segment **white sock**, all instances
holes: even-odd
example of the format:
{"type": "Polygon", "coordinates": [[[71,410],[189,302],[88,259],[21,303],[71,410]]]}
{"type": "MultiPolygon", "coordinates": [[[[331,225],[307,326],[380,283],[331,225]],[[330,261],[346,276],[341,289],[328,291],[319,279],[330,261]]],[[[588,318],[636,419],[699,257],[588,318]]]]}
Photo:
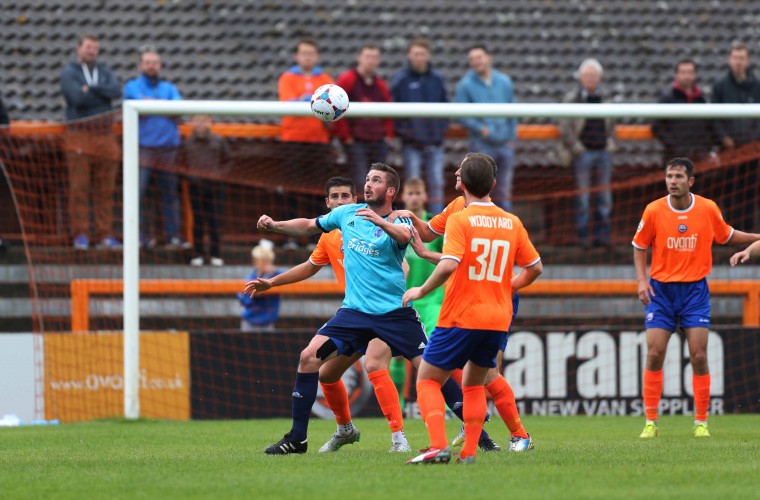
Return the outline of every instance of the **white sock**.
{"type": "Polygon", "coordinates": [[[707,421],[703,420],[694,420],[694,425],[703,424],[707,425],[707,421]]]}
{"type": "Polygon", "coordinates": [[[354,426],[352,422],[353,421],[351,421],[346,424],[337,424],[337,434],[340,436],[345,436],[349,435],[353,432],[354,426]]]}
{"type": "Polygon", "coordinates": [[[392,442],[396,443],[405,442],[407,441],[403,430],[399,431],[392,432],[392,442]]]}
{"type": "Polygon", "coordinates": [[[652,423],[656,426],[658,425],[658,421],[656,420],[646,420],[646,424],[652,423]]]}

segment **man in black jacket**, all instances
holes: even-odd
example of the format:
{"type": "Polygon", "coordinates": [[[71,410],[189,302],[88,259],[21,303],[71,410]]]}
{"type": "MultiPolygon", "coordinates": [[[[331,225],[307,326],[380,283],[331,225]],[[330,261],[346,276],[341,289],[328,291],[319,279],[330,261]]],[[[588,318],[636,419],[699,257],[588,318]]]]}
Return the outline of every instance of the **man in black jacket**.
{"type": "MultiPolygon", "coordinates": [[[[688,157],[695,163],[709,156],[717,139],[712,119],[669,120],[656,120],[652,126],[652,131],[664,147],[663,157],[665,163],[675,157],[688,157]]],[[[692,59],[682,59],[676,64],[674,81],[669,89],[660,97],[659,102],[667,104],[704,104],[708,101],[696,83],[697,77],[697,65],[692,59]]]]}
{"type": "MultiPolygon", "coordinates": [[[[727,209],[729,223],[735,226],[750,228],[754,226],[754,205],[756,201],[758,160],[754,159],[726,169],[724,177],[725,185],[725,198],[722,203],[727,209]]],[[[740,42],[734,42],[728,60],[729,72],[714,84],[712,102],[717,103],[760,103],[760,81],[751,73],[748,47],[740,42]]],[[[724,150],[731,150],[760,140],[760,119],[742,119],[719,120],[715,122],[717,132],[724,150]]]]}
{"type": "Polygon", "coordinates": [[[10,122],[8,114],[1,97],[0,98],[0,126],[4,125],[8,126],[10,122]]]}
{"type": "Polygon", "coordinates": [[[75,58],[63,68],[60,78],[61,89],[66,102],[65,116],[67,123],[65,147],[69,171],[69,216],[75,248],[85,250],[90,246],[89,213],[88,209],[90,194],[93,198],[95,222],[94,235],[100,246],[116,250],[122,246],[113,236],[113,198],[118,170],[120,153],[112,131],[112,100],[121,97],[121,84],[108,67],[96,60],[99,52],[99,41],[90,34],[80,37],[75,58]]]}

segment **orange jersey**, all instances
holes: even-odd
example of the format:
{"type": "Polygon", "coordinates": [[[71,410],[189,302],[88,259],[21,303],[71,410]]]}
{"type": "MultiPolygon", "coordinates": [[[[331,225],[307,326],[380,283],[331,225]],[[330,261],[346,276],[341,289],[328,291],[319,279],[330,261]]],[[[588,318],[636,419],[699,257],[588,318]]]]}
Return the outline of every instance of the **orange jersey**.
{"type": "Polygon", "coordinates": [[[434,216],[428,223],[430,229],[437,234],[443,235],[445,231],[447,221],[449,216],[462,210],[465,208],[465,200],[463,196],[459,196],[446,206],[442,212],[434,216]]]}
{"type": "MultiPolygon", "coordinates": [[[[301,73],[297,66],[294,67],[282,74],[278,83],[279,101],[303,101],[303,95],[307,96],[306,102],[308,102],[312,93],[321,86],[333,82],[332,78],[324,72],[315,73],[307,77],[301,73]]],[[[281,119],[281,141],[288,142],[329,143],[330,135],[325,123],[314,117],[290,117],[286,116],[281,119]]]]}
{"type": "Polygon", "coordinates": [[[464,209],[449,216],[446,225],[442,259],[453,259],[460,263],[445,285],[445,295],[437,326],[448,328],[453,327],[481,330],[508,331],[511,322],[512,310],[512,291],[511,280],[515,263],[523,267],[529,267],[539,262],[540,256],[529,239],[527,231],[518,217],[503,210],[492,203],[474,202],[464,209]]]}
{"type": "Polygon", "coordinates": [[[321,266],[331,264],[337,280],[344,291],[346,286],[345,273],[343,261],[342,234],[338,228],[328,233],[323,233],[320,237],[317,245],[308,260],[314,265],[321,266]]]}
{"type": "Polygon", "coordinates": [[[660,282],[692,282],[700,280],[710,273],[712,264],[711,250],[713,242],[724,244],[728,242],[733,234],[733,228],[723,220],[720,210],[712,200],[692,194],[692,203],[686,210],[676,210],[670,204],[670,196],[663,197],[647,205],[632,242],[634,247],[645,251],[651,244],[653,251],[650,269],[650,277],[660,282]]]}

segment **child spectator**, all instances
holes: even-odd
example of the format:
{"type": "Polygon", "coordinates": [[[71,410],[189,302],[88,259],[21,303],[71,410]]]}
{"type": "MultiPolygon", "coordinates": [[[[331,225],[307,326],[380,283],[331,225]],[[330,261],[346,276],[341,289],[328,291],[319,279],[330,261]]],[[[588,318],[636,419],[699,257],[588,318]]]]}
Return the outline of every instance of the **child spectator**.
{"type": "MultiPolygon", "coordinates": [[[[253,298],[243,293],[237,293],[238,298],[243,307],[241,318],[241,332],[257,332],[274,330],[274,323],[278,320],[280,305],[280,296],[276,294],[267,294],[253,298]]],[[[283,272],[274,266],[275,255],[272,242],[268,240],[261,240],[257,246],[253,248],[252,253],[254,270],[245,277],[246,282],[261,278],[272,278],[283,272]]]]}

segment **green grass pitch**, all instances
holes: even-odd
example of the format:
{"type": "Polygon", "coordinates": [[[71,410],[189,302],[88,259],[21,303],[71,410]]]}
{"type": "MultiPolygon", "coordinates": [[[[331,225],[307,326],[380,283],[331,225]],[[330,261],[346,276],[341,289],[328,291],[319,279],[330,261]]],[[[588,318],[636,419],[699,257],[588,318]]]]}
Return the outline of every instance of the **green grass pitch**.
{"type": "MultiPolygon", "coordinates": [[[[355,422],[362,432],[361,442],[329,455],[316,452],[334,430],[334,422],[314,419],[310,427],[310,448],[308,454],[277,457],[264,456],[263,449],[290,428],[287,420],[164,422],[145,421],[131,422],[113,421],[40,427],[0,428],[0,491],[3,498],[329,498],[591,498],[760,498],[760,415],[713,416],[710,420],[711,439],[692,438],[690,417],[663,417],[659,439],[638,440],[644,419],[627,417],[527,417],[523,421],[536,440],[536,451],[524,453],[480,453],[474,465],[404,465],[411,454],[389,454],[390,437],[383,419],[359,419],[355,422]]],[[[427,436],[421,420],[408,421],[406,431],[413,448],[427,446],[427,436]]],[[[506,429],[497,418],[485,427],[505,447],[506,429]]],[[[448,427],[449,437],[454,437],[459,423],[450,420],[448,427]]]]}

